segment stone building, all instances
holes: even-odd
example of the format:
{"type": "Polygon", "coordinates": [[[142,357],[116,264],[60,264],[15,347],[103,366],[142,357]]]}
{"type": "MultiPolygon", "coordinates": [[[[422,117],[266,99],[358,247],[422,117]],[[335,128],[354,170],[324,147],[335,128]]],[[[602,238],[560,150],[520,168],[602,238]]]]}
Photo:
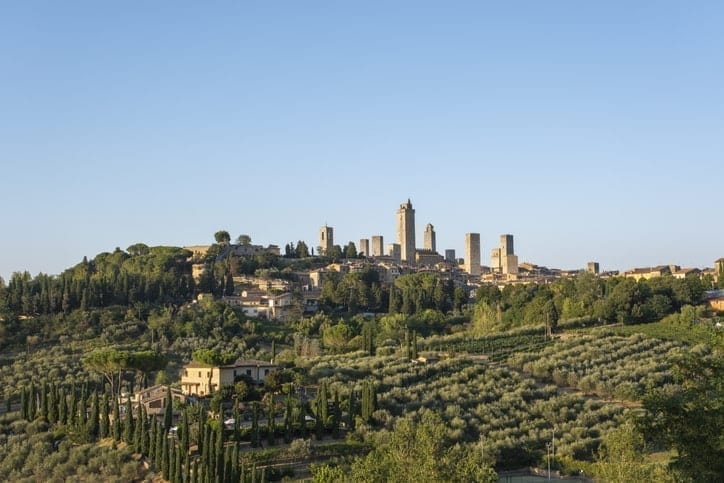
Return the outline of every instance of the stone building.
{"type": "Polygon", "coordinates": [[[397,232],[398,242],[400,246],[400,259],[410,264],[415,264],[415,211],[412,206],[410,199],[405,203],[401,204],[400,208],[397,212],[397,232]]]}
{"type": "Polygon", "coordinates": [[[428,223],[425,230],[424,234],[424,238],[423,243],[424,241],[423,249],[432,252],[436,252],[436,235],[432,224],[428,223]]]}
{"type": "Polygon", "coordinates": [[[318,254],[323,256],[327,254],[332,248],[334,244],[333,235],[333,228],[326,225],[321,227],[319,231],[319,241],[318,254]]]}
{"type": "Polygon", "coordinates": [[[363,255],[366,257],[370,257],[370,240],[368,239],[360,239],[360,243],[359,247],[358,254],[363,255]]]}
{"type": "Polygon", "coordinates": [[[371,236],[371,255],[374,257],[380,257],[384,256],[384,251],[383,236],[379,235],[371,236]]]}
{"type": "Polygon", "coordinates": [[[492,250],[491,257],[491,270],[495,273],[499,273],[509,275],[518,275],[518,258],[514,253],[514,244],[513,235],[507,234],[500,235],[500,242],[499,247],[492,250]]]}
{"type": "Polygon", "coordinates": [[[469,274],[475,276],[479,276],[481,273],[480,253],[481,255],[480,238],[480,233],[465,233],[465,271],[469,274]]]}

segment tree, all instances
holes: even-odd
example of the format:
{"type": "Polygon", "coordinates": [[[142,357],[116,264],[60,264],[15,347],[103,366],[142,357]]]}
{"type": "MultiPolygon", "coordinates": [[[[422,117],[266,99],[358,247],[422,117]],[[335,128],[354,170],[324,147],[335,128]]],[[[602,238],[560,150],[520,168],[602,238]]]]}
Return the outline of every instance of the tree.
{"type": "Polygon", "coordinates": [[[711,482],[719,481],[724,472],[724,438],[721,430],[724,426],[724,356],[719,349],[712,349],[707,346],[697,346],[680,356],[673,362],[672,369],[677,385],[668,385],[651,391],[643,398],[643,404],[646,414],[640,423],[644,434],[648,439],[667,448],[676,450],[677,455],[672,464],[672,469],[686,479],[690,478],[694,481],[711,482]]]}
{"type": "Polygon", "coordinates": [[[237,237],[236,242],[238,244],[243,246],[247,246],[251,245],[252,240],[250,236],[246,234],[242,234],[237,237]]]}
{"type": "Polygon", "coordinates": [[[215,232],[214,237],[216,243],[221,244],[229,244],[229,243],[231,239],[228,231],[222,230],[215,232]]]}
{"type": "Polygon", "coordinates": [[[448,449],[447,430],[439,415],[426,410],[419,419],[409,416],[397,421],[389,440],[380,443],[365,457],[356,459],[352,465],[350,475],[352,481],[463,481],[496,482],[498,477],[492,467],[494,461],[482,451],[472,447],[456,446],[448,449]]]}
{"type": "Polygon", "coordinates": [[[597,476],[608,482],[619,482],[654,481],[661,482],[674,480],[670,475],[666,475],[665,470],[656,465],[645,462],[646,450],[643,437],[633,422],[629,420],[607,434],[599,449],[597,461],[594,467],[597,476]]]}
{"type": "Polygon", "coordinates": [[[165,400],[164,415],[164,432],[168,433],[172,425],[173,421],[173,400],[172,396],[171,387],[167,385],[167,392],[165,400]]]}

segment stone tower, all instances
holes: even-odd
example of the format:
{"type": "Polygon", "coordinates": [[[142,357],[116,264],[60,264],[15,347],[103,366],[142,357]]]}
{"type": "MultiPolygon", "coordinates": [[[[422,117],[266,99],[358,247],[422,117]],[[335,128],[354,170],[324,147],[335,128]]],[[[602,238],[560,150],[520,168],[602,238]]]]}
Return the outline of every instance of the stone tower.
{"type": "Polygon", "coordinates": [[[327,254],[332,248],[334,243],[333,240],[333,228],[326,225],[321,227],[319,233],[319,241],[318,254],[323,256],[327,254]]]}
{"type": "Polygon", "coordinates": [[[429,250],[436,253],[436,241],[434,228],[432,224],[428,223],[425,230],[424,235],[424,243],[423,247],[425,250],[429,250]]]}
{"type": "Polygon", "coordinates": [[[401,260],[410,264],[414,264],[415,260],[415,212],[409,198],[407,202],[400,205],[400,208],[397,212],[397,230],[398,240],[401,250],[400,254],[401,260]]]}
{"type": "Polygon", "coordinates": [[[368,239],[360,239],[360,243],[358,253],[362,254],[366,257],[370,257],[370,240],[368,239]]]}
{"type": "Polygon", "coordinates": [[[480,260],[481,256],[480,237],[480,233],[467,233],[465,236],[465,270],[469,275],[479,276],[481,273],[481,265],[480,260]]]}
{"type": "Polygon", "coordinates": [[[383,236],[379,235],[371,236],[371,255],[375,257],[380,257],[384,255],[383,236]]]}

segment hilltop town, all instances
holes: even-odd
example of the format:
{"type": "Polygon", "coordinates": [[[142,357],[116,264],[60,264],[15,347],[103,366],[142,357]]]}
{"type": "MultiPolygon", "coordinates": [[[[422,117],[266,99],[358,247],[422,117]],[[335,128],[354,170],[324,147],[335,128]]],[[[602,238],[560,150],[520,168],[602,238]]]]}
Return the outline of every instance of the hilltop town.
{"type": "Polygon", "coordinates": [[[185,248],[139,244],[89,257],[58,275],[14,273],[7,284],[0,278],[0,376],[5,404],[0,406],[0,473],[9,479],[135,481],[280,481],[312,479],[316,481],[494,481],[545,474],[549,478],[566,475],[591,483],[591,478],[632,481],[717,481],[723,472],[724,453],[717,435],[708,430],[721,422],[721,396],[724,295],[724,258],[709,268],[683,268],[671,265],[603,273],[595,261],[573,272],[518,261],[512,234],[502,234],[484,267],[480,233],[465,233],[465,255],[459,259],[452,249],[439,254],[433,224],[426,224],[421,248],[417,247],[414,209],[409,199],[397,210],[397,241],[386,246],[381,234],[339,246],[332,226],[320,227],[318,245],[310,249],[305,241],[261,247],[242,234],[233,243],[227,230],[216,231],[213,244],[185,248]],[[611,448],[621,448],[633,457],[622,463],[611,448]],[[683,403],[689,417],[680,418],[683,403]]]}
{"type": "MultiPolygon", "coordinates": [[[[334,227],[325,225],[320,227],[316,251],[303,241],[286,244],[283,251],[278,245],[253,245],[249,235],[241,235],[233,244],[227,231],[216,233],[217,244],[185,246],[191,253],[193,276],[198,285],[210,290],[199,294],[200,298],[216,295],[231,306],[240,308],[247,316],[281,319],[302,314],[309,315],[319,310],[325,281],[340,275],[373,271],[382,287],[391,287],[400,276],[413,273],[433,273],[442,280],[463,291],[466,297],[473,296],[481,285],[494,285],[502,289],[506,285],[550,283],[563,278],[572,278],[582,271],[604,278],[620,276],[638,281],[669,275],[679,280],[692,276],[699,278],[704,277],[716,284],[724,266],[724,259],[717,259],[711,268],[684,268],[675,264],[633,268],[622,273],[618,271],[601,271],[598,262],[589,262],[587,266],[575,270],[545,267],[528,262],[520,262],[514,248],[514,235],[500,234],[498,246],[491,249],[489,265],[482,265],[481,233],[464,233],[464,257],[459,258],[454,249],[444,249],[443,254],[438,251],[434,226],[429,222],[424,229],[422,248],[416,246],[415,210],[409,199],[397,209],[397,231],[396,242],[385,244],[383,235],[375,235],[342,245],[335,244],[334,227]],[[242,260],[252,260],[265,257],[279,257],[281,269],[244,273],[242,260]],[[224,289],[214,289],[208,278],[215,265],[226,267],[216,271],[216,278],[223,277],[224,289]]],[[[387,307],[373,304],[363,304],[362,310],[374,305],[375,311],[387,312],[387,307]]],[[[719,305],[718,294],[712,294],[713,303],[719,305]]]]}

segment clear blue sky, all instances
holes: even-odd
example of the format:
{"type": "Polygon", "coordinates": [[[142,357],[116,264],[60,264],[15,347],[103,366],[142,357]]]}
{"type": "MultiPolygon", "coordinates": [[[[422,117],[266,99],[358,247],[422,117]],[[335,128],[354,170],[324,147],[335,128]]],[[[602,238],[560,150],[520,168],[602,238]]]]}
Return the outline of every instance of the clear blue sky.
{"type": "Polygon", "coordinates": [[[378,234],[393,242],[396,210],[409,196],[416,210],[418,247],[426,222],[435,224],[439,249],[455,248],[462,257],[465,232],[481,232],[483,264],[502,233],[513,233],[519,259],[553,267],[578,268],[595,259],[607,270],[672,263],[705,268],[724,255],[724,224],[721,219],[724,140],[724,2],[639,1],[381,2],[365,1],[154,2],[23,1],[0,3],[0,275],[7,281],[13,271],[57,273],[88,256],[137,243],[179,245],[211,243],[215,231],[226,228],[233,237],[247,232],[255,243],[283,245],[300,239],[316,247],[318,226],[329,223],[339,244],[378,234]]]}

